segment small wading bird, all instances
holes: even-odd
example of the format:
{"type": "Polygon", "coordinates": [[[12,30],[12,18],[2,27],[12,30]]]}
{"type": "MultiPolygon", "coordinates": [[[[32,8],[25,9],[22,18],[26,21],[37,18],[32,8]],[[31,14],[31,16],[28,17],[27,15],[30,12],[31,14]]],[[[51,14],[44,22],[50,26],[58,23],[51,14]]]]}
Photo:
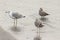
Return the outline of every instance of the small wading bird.
{"type": "Polygon", "coordinates": [[[50,15],[44,11],[42,10],[44,9],[40,8],[39,13],[39,14],[41,17],[42,18],[43,18],[48,15],[50,15]]]}
{"type": "Polygon", "coordinates": [[[40,40],[40,28],[42,28],[44,26],[40,20],[36,19],[35,23],[34,23],[37,28],[37,36],[39,37],[35,37],[34,40],[40,40]]]}
{"type": "Polygon", "coordinates": [[[14,27],[17,28],[17,19],[21,18],[25,18],[26,17],[22,15],[17,12],[7,11],[4,13],[8,13],[9,16],[13,19],[14,19],[14,27]]]}

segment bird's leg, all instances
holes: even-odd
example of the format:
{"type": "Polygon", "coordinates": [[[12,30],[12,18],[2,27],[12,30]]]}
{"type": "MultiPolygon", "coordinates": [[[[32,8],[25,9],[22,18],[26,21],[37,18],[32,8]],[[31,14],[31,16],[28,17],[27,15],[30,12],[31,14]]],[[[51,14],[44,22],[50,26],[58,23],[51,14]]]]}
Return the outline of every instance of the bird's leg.
{"type": "Polygon", "coordinates": [[[39,29],[39,39],[40,37],[40,27],[39,29]]]}
{"type": "Polygon", "coordinates": [[[14,19],[14,28],[17,29],[17,19],[14,19]]]}
{"type": "Polygon", "coordinates": [[[15,18],[14,20],[14,28],[15,26],[15,18]]]}
{"type": "Polygon", "coordinates": [[[17,26],[17,18],[16,20],[16,28],[17,26]]]}
{"type": "Polygon", "coordinates": [[[37,29],[37,36],[39,36],[38,27],[37,29]]]}
{"type": "Polygon", "coordinates": [[[40,28],[37,28],[37,36],[40,40],[40,28]]]}

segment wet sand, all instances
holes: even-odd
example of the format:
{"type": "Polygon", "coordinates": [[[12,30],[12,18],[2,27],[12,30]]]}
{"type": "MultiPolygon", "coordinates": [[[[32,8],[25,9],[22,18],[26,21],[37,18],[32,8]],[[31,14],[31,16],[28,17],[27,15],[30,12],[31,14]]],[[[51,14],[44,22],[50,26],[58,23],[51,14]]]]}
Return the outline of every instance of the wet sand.
{"type": "Polygon", "coordinates": [[[16,38],[15,38],[9,33],[0,27],[0,40],[16,40],[16,38]]]}

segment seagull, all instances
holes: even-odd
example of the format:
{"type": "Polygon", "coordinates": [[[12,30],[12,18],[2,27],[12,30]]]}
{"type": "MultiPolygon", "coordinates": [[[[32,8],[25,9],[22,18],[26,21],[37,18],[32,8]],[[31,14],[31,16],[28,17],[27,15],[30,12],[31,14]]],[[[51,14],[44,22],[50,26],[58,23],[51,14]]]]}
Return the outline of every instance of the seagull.
{"type": "Polygon", "coordinates": [[[44,26],[40,20],[38,19],[36,19],[34,23],[37,28],[37,36],[41,37],[40,36],[40,28],[44,27],[44,26]]]}
{"type": "Polygon", "coordinates": [[[17,27],[17,19],[21,18],[25,18],[25,16],[23,16],[23,15],[18,13],[18,12],[7,11],[4,13],[9,13],[7,14],[11,17],[10,18],[14,19],[14,26],[17,27]]]}
{"type": "Polygon", "coordinates": [[[40,8],[39,13],[39,15],[43,18],[45,16],[49,15],[49,14],[42,10],[44,9],[40,8]]]}

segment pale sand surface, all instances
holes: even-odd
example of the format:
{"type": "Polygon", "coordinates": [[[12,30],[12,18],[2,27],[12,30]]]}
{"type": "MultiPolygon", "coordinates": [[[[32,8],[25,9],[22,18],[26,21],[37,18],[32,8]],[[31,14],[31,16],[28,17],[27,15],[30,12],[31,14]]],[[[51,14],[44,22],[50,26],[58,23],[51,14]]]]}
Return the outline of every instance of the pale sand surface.
{"type": "MultiPolygon", "coordinates": [[[[14,37],[17,38],[17,40],[33,40],[34,37],[36,37],[36,28],[34,24],[34,22],[36,18],[39,18],[40,16],[38,15],[38,11],[41,6],[44,9],[44,11],[50,14],[49,16],[46,17],[48,18],[47,22],[46,23],[48,23],[48,24],[45,24],[44,28],[41,29],[41,31],[42,33],[41,33],[41,38],[42,40],[60,40],[60,0],[0,0],[0,24],[3,29],[12,34],[11,35],[13,35],[14,37]],[[15,32],[11,31],[11,29],[10,28],[12,27],[13,24],[13,20],[9,17],[9,15],[4,12],[7,11],[7,10],[16,11],[19,12],[20,14],[22,14],[26,16],[26,18],[20,19],[18,20],[18,26],[21,28],[21,32],[18,33],[16,32],[16,33],[15,32]],[[29,16],[29,15],[35,14],[33,16],[29,16]],[[32,30],[34,30],[33,32],[32,30]]],[[[8,35],[8,34],[5,34],[8,35]]],[[[1,38],[2,36],[0,37],[1,38]]],[[[2,32],[1,33],[2,33],[2,32]]],[[[4,32],[5,33],[5,32],[4,32]]],[[[3,35],[4,36],[4,35],[3,35]]],[[[5,37],[4,38],[5,38],[5,37]]],[[[13,37],[12,38],[13,38],[13,37]]]]}

